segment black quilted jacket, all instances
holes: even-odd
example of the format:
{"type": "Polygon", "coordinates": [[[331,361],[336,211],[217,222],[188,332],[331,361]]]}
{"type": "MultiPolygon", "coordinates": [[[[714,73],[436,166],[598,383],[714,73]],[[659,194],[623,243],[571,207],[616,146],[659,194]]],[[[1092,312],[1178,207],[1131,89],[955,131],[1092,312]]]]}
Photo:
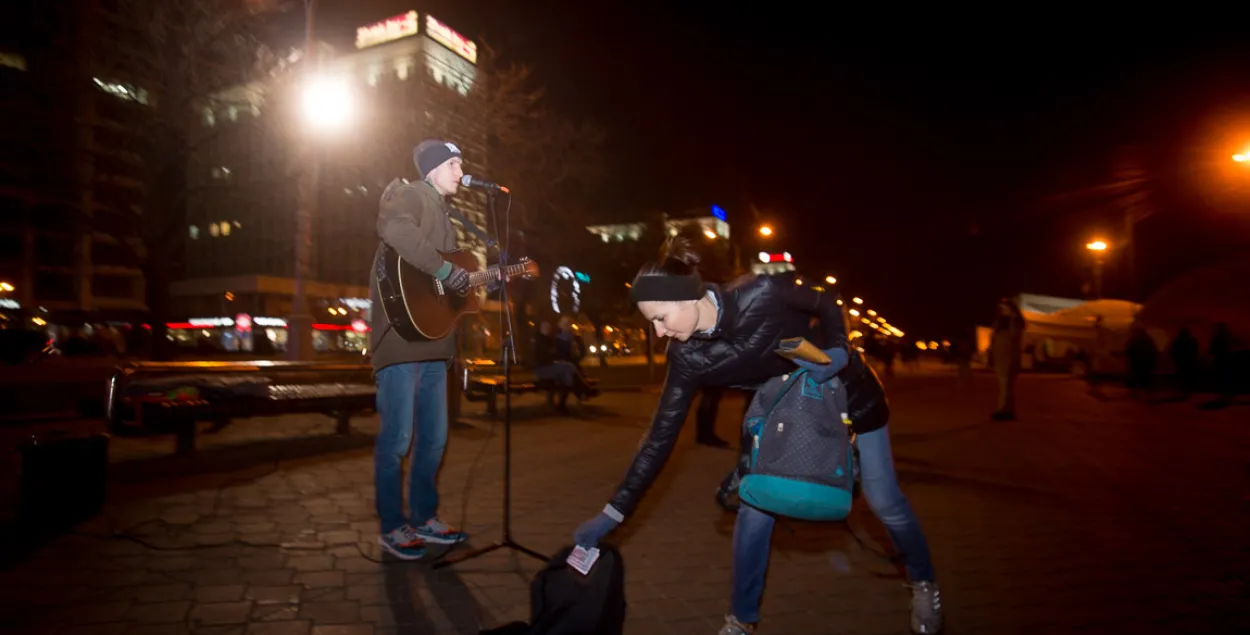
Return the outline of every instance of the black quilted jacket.
{"type": "MultiPolygon", "coordinates": [[[[624,516],[631,514],[641,497],[659,474],[671,453],[698,388],[705,386],[722,386],[754,390],[768,379],[795,370],[794,364],[774,352],[781,339],[803,335],[825,348],[847,345],[845,318],[835,296],[817,292],[784,279],[746,276],[723,288],[708,285],[718,300],[719,314],[717,324],[709,335],[697,335],[686,342],[670,341],[667,353],[668,369],[661,398],[652,423],[624,479],[609,504],[624,516]],[[812,317],[819,319],[819,332],[811,332],[812,317]]],[[[884,395],[871,370],[866,370],[876,390],[867,392],[857,400],[853,382],[861,383],[865,368],[859,355],[853,354],[843,377],[848,386],[851,414],[860,431],[855,415],[857,411],[868,420],[870,414],[884,408],[884,395]]]]}

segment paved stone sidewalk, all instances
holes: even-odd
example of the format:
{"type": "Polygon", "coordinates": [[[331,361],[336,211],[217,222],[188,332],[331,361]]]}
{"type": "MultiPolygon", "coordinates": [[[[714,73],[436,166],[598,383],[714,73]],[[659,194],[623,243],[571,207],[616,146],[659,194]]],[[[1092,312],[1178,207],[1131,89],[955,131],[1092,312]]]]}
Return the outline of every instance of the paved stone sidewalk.
{"type": "MultiPolygon", "coordinates": [[[[1021,381],[1021,422],[991,425],[992,379],[980,375],[966,388],[949,375],[901,376],[891,384],[895,451],[902,483],[931,540],[951,633],[1216,633],[1250,631],[1246,582],[1250,558],[1244,531],[1249,524],[1245,412],[1198,413],[1190,406],[1094,401],[1072,380],[1027,376],[1021,381]]],[[[528,616],[528,579],[539,563],[504,551],[434,572],[427,564],[389,563],[377,553],[369,438],[376,422],[362,422],[359,437],[290,442],[266,455],[232,443],[255,436],[321,434],[330,424],[302,419],[264,428],[264,422],[238,422],[204,449],[209,459],[252,465],[220,476],[156,477],[120,486],[106,515],[57,540],[14,569],[0,574],[0,631],[21,633],[240,634],[476,633],[478,628],[528,616]],[[344,449],[299,457],[304,447],[334,442],[344,449]],[[157,549],[106,535],[123,529],[157,549]]],[[[637,515],[612,537],[625,546],[630,634],[715,633],[728,600],[732,519],[711,503],[711,491],[734,460],[732,453],[692,445],[688,429],[666,470],[637,515]]],[[[882,556],[888,543],[870,511],[860,504],[848,524],[779,523],[760,633],[906,633],[908,596],[895,567],[882,556]]],[[[528,412],[514,424],[514,538],[547,553],[570,542],[573,528],[600,509],[627,465],[655,405],[654,393],[609,393],[575,418],[559,419],[528,412]]],[[[485,419],[455,429],[442,477],[443,517],[470,530],[476,544],[489,544],[500,532],[502,439],[485,419]]],[[[159,447],[118,439],[117,455],[141,460],[159,447]]],[[[730,438],[741,405],[728,400],[722,408],[721,431],[730,438]]],[[[143,476],[134,461],[118,468],[130,480],[143,476]]]]}

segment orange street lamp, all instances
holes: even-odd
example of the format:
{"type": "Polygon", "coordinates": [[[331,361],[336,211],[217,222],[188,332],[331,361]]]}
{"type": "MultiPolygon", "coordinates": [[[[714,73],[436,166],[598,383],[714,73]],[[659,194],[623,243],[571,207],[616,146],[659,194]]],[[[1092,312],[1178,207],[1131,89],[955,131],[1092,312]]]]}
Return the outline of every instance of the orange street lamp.
{"type": "Polygon", "coordinates": [[[1095,299],[1102,299],[1103,274],[1103,265],[1104,255],[1108,248],[1108,244],[1102,240],[1095,240],[1086,244],[1086,248],[1093,254],[1094,260],[1094,291],[1095,299]]]}

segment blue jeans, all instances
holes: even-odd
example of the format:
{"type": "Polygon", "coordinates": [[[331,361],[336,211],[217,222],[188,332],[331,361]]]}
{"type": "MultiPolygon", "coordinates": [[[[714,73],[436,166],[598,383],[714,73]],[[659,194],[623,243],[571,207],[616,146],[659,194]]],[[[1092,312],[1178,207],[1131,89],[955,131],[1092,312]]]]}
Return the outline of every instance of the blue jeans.
{"type": "MultiPolygon", "coordinates": [[[[898,485],[886,426],[856,437],[859,450],[862,493],[874,513],[883,524],[906,566],[908,578],[911,582],[936,581],[927,541],[916,517],[898,485]]],[[[743,504],[738,512],[733,539],[733,585],[731,608],[733,615],[746,624],[759,621],[759,605],[768,564],[774,519],[771,515],[743,504]]]]}
{"type": "Polygon", "coordinates": [[[416,528],[436,516],[439,502],[436,480],[448,437],[447,376],[446,361],[436,360],[390,365],[376,373],[377,395],[376,402],[381,424],[375,443],[375,497],[381,532],[385,535],[407,522],[416,528]],[[403,511],[402,462],[413,443],[414,433],[416,438],[411,460],[409,491],[410,517],[406,520],[403,511]]]}

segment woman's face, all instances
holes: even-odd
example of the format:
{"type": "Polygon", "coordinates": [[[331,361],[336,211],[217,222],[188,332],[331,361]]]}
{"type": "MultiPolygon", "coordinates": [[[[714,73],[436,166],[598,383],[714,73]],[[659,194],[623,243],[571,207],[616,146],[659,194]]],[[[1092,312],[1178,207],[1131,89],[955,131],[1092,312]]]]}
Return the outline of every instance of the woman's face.
{"type": "Polygon", "coordinates": [[[653,324],[657,337],[671,337],[680,341],[686,341],[694,334],[699,315],[696,306],[696,301],[644,301],[638,303],[638,308],[647,320],[653,324]]]}

